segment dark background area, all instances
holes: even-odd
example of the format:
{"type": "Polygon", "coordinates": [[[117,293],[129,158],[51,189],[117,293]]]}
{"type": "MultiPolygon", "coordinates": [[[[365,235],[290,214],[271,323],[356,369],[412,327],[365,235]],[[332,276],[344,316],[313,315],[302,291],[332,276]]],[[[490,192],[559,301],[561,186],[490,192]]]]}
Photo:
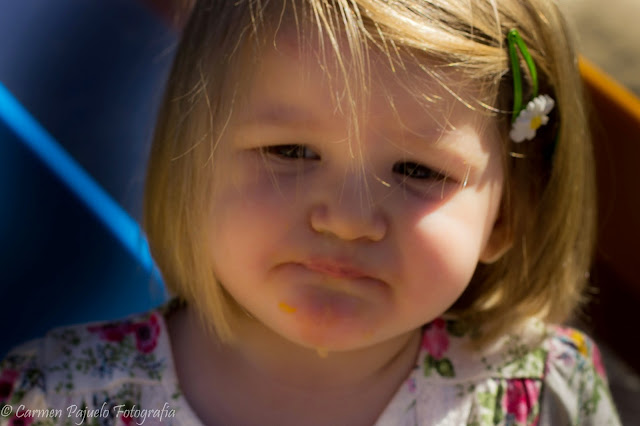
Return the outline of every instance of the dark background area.
{"type": "MultiPolygon", "coordinates": [[[[60,143],[135,220],[140,220],[144,169],[157,109],[172,58],[177,32],[146,2],[135,0],[0,0],[0,80],[13,94],[60,143]]],[[[0,356],[19,342],[41,335],[51,327],[70,323],[115,318],[155,306],[165,300],[162,289],[94,216],[0,120],[0,331],[0,356]]]]}

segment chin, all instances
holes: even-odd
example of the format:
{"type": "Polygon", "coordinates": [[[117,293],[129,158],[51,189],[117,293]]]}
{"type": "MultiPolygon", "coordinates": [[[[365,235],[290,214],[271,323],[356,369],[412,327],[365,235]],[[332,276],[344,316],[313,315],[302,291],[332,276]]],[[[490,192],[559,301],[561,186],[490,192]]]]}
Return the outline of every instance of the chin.
{"type": "Polygon", "coordinates": [[[331,326],[309,325],[303,325],[296,322],[296,327],[281,334],[286,338],[299,346],[316,351],[323,352],[348,352],[362,350],[379,344],[386,341],[391,340],[399,336],[393,335],[387,335],[370,323],[366,325],[348,324],[340,324],[331,326]]]}

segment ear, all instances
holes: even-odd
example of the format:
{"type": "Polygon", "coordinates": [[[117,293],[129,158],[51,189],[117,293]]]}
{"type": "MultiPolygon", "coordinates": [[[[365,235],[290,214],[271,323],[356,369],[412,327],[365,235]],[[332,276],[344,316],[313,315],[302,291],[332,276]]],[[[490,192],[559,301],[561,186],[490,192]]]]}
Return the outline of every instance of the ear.
{"type": "Polygon", "coordinates": [[[480,262],[487,264],[493,263],[501,258],[513,245],[513,241],[511,228],[505,220],[502,214],[500,214],[495,223],[492,232],[481,253],[479,259],[480,262]]]}

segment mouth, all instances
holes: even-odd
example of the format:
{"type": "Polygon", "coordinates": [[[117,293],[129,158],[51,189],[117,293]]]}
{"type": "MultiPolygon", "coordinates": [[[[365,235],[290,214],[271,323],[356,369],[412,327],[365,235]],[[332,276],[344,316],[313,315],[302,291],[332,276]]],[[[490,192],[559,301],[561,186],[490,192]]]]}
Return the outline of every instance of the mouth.
{"type": "Polygon", "coordinates": [[[352,262],[333,259],[318,259],[311,259],[300,264],[311,271],[313,271],[333,278],[342,279],[364,279],[362,278],[372,279],[372,277],[361,269],[356,266],[354,266],[352,262]]]}
{"type": "Polygon", "coordinates": [[[317,256],[280,264],[277,269],[288,280],[299,283],[305,283],[313,286],[317,285],[335,290],[339,292],[345,292],[355,295],[371,295],[371,291],[387,293],[390,287],[385,280],[381,279],[374,270],[360,266],[361,264],[350,258],[328,257],[321,257],[317,256]]]}

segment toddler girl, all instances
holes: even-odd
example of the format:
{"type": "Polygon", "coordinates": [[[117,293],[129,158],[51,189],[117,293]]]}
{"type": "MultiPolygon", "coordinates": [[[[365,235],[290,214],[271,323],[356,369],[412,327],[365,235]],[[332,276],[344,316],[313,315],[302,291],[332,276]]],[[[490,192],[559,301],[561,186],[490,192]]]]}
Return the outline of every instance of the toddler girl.
{"type": "Polygon", "coordinates": [[[153,254],[175,299],[165,307],[116,322],[60,328],[13,351],[1,364],[2,424],[14,424],[321,425],[431,425],[618,424],[597,349],[586,335],[560,326],[581,299],[594,237],[594,189],[592,160],[574,48],[553,0],[272,0],[199,0],[194,6],[176,56],[151,153],[145,203],[145,225],[153,254]]]}

